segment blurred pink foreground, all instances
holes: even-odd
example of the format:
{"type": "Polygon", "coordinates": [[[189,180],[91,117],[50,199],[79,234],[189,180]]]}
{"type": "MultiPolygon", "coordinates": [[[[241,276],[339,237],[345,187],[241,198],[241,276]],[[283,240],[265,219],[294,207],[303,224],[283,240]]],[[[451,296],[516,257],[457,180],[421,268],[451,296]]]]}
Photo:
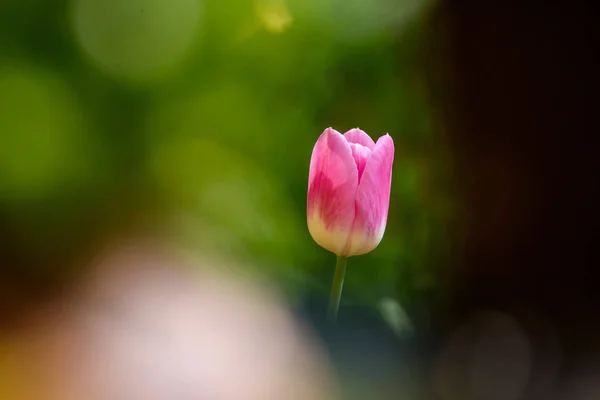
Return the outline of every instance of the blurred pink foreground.
{"type": "Polygon", "coordinates": [[[123,247],[105,254],[78,288],[59,304],[50,306],[36,317],[9,347],[8,356],[0,366],[1,394],[12,399],[102,400],[167,399],[262,399],[334,399],[328,366],[321,350],[308,332],[291,318],[276,295],[263,285],[253,283],[222,264],[214,263],[214,269],[207,261],[191,262],[168,251],[149,250],[156,245],[123,247]]]}

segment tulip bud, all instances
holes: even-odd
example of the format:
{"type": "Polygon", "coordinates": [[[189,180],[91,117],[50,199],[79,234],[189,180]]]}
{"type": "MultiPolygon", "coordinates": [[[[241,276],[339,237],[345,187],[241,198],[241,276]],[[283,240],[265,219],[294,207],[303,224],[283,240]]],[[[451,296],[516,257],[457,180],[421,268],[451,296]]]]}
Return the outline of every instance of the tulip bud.
{"type": "Polygon", "coordinates": [[[321,135],[314,147],[310,163],[309,182],[307,200],[307,220],[310,234],[319,245],[339,256],[354,256],[370,252],[380,243],[385,230],[389,205],[394,147],[392,138],[387,134],[379,138],[376,144],[365,132],[357,128],[342,134],[331,128],[327,128],[321,135]]]}

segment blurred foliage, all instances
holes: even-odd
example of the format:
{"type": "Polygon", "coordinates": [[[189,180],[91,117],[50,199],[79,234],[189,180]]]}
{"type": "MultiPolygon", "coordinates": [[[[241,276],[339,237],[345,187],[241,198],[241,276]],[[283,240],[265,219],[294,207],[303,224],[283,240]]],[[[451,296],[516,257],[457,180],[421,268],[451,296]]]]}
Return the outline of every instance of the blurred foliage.
{"type": "Polygon", "coordinates": [[[309,158],[317,137],[328,125],[342,131],[358,126],[375,138],[389,131],[397,146],[387,232],[380,246],[371,254],[350,260],[344,301],[366,302],[374,306],[385,296],[399,297],[403,305],[435,285],[435,272],[445,257],[453,212],[451,169],[443,138],[428,102],[427,27],[432,4],[426,0],[203,0],[75,0],[71,1],[3,0],[0,5],[0,233],[9,238],[10,253],[34,254],[37,260],[59,259],[77,251],[76,247],[109,221],[121,221],[125,215],[149,210],[192,248],[217,251],[251,262],[289,289],[290,295],[303,290],[328,290],[335,258],[312,241],[305,224],[305,200],[309,158]]]}

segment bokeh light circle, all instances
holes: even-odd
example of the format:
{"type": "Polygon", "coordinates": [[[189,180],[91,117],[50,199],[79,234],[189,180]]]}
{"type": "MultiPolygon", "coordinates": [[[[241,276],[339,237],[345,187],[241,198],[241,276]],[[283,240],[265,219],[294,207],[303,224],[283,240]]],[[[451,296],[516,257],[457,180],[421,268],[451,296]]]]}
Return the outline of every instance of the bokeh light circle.
{"type": "Polygon", "coordinates": [[[25,65],[14,65],[0,69],[0,159],[0,193],[3,199],[12,198],[41,198],[52,192],[86,179],[94,165],[96,158],[96,145],[82,117],[82,111],[78,105],[76,97],[69,86],[57,75],[49,71],[25,65]]]}
{"type": "Polygon", "coordinates": [[[173,0],[169,1],[153,0],[73,0],[71,21],[76,38],[83,50],[102,70],[116,78],[129,81],[144,82],[158,79],[175,71],[187,58],[196,38],[199,27],[201,10],[200,0],[173,0]]]}

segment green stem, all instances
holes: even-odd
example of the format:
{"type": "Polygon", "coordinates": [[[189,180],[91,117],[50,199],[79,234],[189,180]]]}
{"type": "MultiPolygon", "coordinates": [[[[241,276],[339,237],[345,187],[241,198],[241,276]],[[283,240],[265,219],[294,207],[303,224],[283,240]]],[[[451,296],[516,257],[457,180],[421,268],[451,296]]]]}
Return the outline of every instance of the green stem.
{"type": "Polygon", "coordinates": [[[329,304],[329,313],[328,315],[331,322],[335,323],[337,318],[338,311],[343,287],[345,273],[347,260],[347,257],[341,256],[337,256],[336,266],[333,280],[331,290],[329,304]]]}

